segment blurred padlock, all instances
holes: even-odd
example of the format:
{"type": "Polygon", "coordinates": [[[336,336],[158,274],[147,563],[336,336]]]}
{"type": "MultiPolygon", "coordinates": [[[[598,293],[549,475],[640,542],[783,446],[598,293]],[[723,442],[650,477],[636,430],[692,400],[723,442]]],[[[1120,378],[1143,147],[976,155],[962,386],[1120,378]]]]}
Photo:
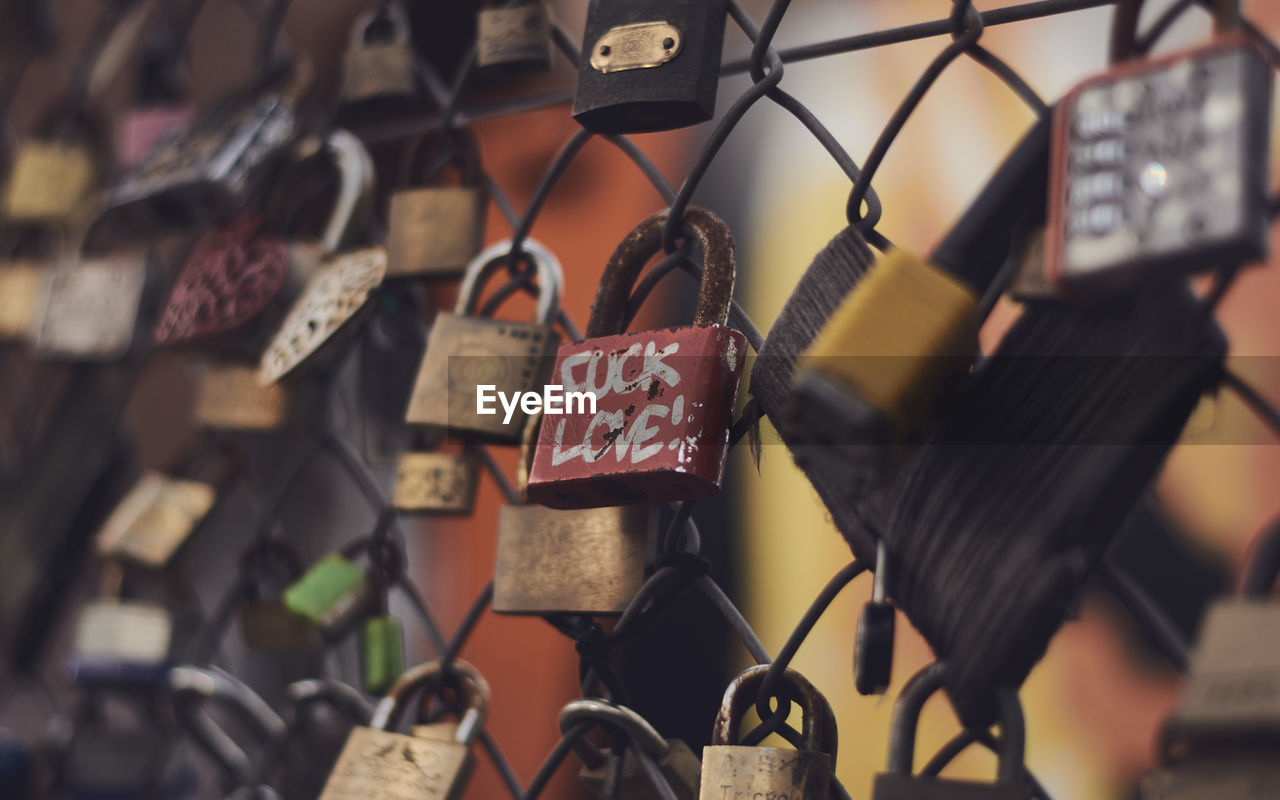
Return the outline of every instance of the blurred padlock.
{"type": "Polygon", "coordinates": [[[252,781],[275,755],[275,750],[288,732],[288,726],[269,704],[240,679],[215,666],[180,665],[170,669],[167,676],[169,693],[178,722],[193,742],[217,763],[230,785],[242,785],[252,781]],[[242,726],[237,728],[255,736],[257,747],[246,751],[226,729],[220,721],[205,711],[210,704],[231,713],[242,726]]]}
{"type": "Polygon", "coordinates": [[[296,581],[285,590],[283,597],[286,608],[310,621],[327,640],[340,639],[364,617],[374,599],[372,586],[364,569],[337,553],[331,553],[314,564],[296,581]]]}
{"type": "Polygon", "coordinates": [[[854,668],[855,686],[860,695],[883,695],[887,690],[892,677],[893,653],[895,634],[896,610],[887,598],[888,575],[888,557],[886,545],[882,541],[877,544],[877,555],[872,597],[865,606],[859,621],[855,646],[854,668]]]}
{"type": "Polygon", "coordinates": [[[512,4],[499,4],[479,10],[477,21],[476,66],[485,70],[507,72],[549,71],[552,61],[551,19],[547,6],[539,0],[523,0],[512,4]]]}
{"type": "MultiPolygon", "coordinates": [[[[599,699],[585,698],[569,702],[560,712],[559,725],[562,735],[578,724],[585,722],[602,725],[625,736],[628,744],[615,797],[619,800],[645,800],[661,793],[653,786],[632,750],[641,750],[653,761],[677,800],[695,800],[699,792],[700,763],[697,757],[682,740],[666,740],[642,717],[632,709],[599,699]]],[[[610,761],[605,753],[583,735],[574,742],[574,749],[584,764],[579,776],[594,797],[604,800],[612,795],[606,790],[610,761]]]]}
{"type": "Polygon", "coordinates": [[[121,599],[124,568],[117,563],[108,562],[103,566],[103,593],[83,607],[77,620],[70,660],[70,672],[77,683],[88,686],[150,686],[161,683],[170,664],[173,636],[172,618],[165,607],[146,601],[121,599]]]}
{"type": "Polygon", "coordinates": [[[352,26],[343,63],[341,100],[344,105],[363,104],[372,101],[404,101],[416,98],[417,90],[409,22],[403,5],[397,0],[379,2],[376,8],[359,16],[352,26]]]}
{"type": "Polygon", "coordinates": [[[47,274],[32,331],[32,345],[35,352],[46,358],[93,361],[109,361],[123,358],[138,345],[136,335],[148,306],[144,302],[148,287],[149,255],[140,251],[116,251],[102,255],[92,256],[68,255],[47,274]]]}
{"type": "Polygon", "coordinates": [[[469,515],[473,509],[478,478],[479,461],[474,455],[437,451],[432,452],[412,451],[400,455],[391,500],[393,508],[406,513],[469,515]]]}
{"type": "Polygon", "coordinates": [[[41,122],[33,135],[20,141],[7,177],[0,214],[11,223],[42,225],[67,225],[96,188],[106,168],[102,133],[88,108],[68,109],[57,105],[41,122]]]}
{"type": "Polygon", "coordinates": [[[289,388],[278,384],[263,386],[259,383],[257,366],[230,362],[205,364],[199,373],[194,418],[197,423],[205,428],[257,432],[279,431],[288,420],[291,406],[289,388]]]}
{"type": "Polygon", "coordinates": [[[288,586],[298,580],[302,571],[298,556],[292,548],[280,541],[268,539],[251,546],[243,555],[240,564],[243,595],[238,615],[241,634],[248,650],[274,652],[303,650],[316,642],[315,629],[307,618],[297,613],[286,604],[283,595],[288,586]]]}
{"type": "Polygon", "coordinates": [[[702,250],[705,265],[693,325],[648,332],[624,333],[629,294],[648,260],[659,252],[666,211],[648,218],[623,240],[609,261],[594,302],[584,341],[560,346],[553,375],[564,390],[564,414],[547,414],[534,457],[527,493],[532,501],[554,508],[578,508],[685,500],[708,496],[719,491],[728,451],[729,431],[747,352],[745,336],[725,325],[730,310],[735,273],[734,243],[727,227],[711,212],[691,206],[685,213],[682,232],[702,250]]]}
{"type": "Polygon", "coordinates": [[[425,136],[413,144],[406,173],[409,186],[394,191],[389,201],[388,243],[389,277],[460,274],[480,251],[484,235],[486,193],[482,183],[478,145],[470,131],[457,131],[442,139],[444,153],[430,146],[439,139],[438,135],[425,136]],[[438,184],[438,174],[450,165],[455,166],[460,174],[457,186],[438,184]]]}
{"type": "Polygon", "coordinates": [[[157,471],[147,471],[114,509],[98,531],[95,548],[100,556],[123,558],[154,569],[160,569],[167,565],[175,553],[192,534],[213,506],[217,494],[214,486],[200,481],[178,479],[157,471]]]}
{"type": "Polygon", "coordinates": [[[0,265],[0,340],[11,340],[24,339],[30,335],[41,294],[45,273],[36,263],[28,261],[12,261],[0,265]]]}

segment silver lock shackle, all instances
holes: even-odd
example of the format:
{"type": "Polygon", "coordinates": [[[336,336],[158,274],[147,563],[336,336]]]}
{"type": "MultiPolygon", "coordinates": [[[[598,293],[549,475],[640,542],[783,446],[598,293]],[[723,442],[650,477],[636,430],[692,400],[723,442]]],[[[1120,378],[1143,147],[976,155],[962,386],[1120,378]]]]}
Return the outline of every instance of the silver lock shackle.
{"type": "Polygon", "coordinates": [[[323,144],[323,150],[332,160],[339,173],[339,185],[333,208],[320,241],[325,252],[330,254],[338,251],[364,204],[373,193],[375,185],[375,168],[370,154],[359,138],[345,129],[338,128],[330,131],[323,144]]]}
{"type": "MultiPolygon", "coordinates": [[[[526,238],[521,246],[522,252],[533,260],[538,276],[538,298],[536,312],[537,321],[544,325],[551,325],[560,309],[560,297],[563,285],[563,272],[559,261],[545,246],[530,238],[526,238]]],[[[504,240],[487,247],[467,265],[460,286],[454,314],[471,317],[478,302],[478,290],[493,272],[506,266],[512,244],[512,240],[504,240]]]]}
{"type": "Polygon", "coordinates": [[[453,659],[446,674],[440,661],[425,662],[405,671],[375,707],[369,722],[369,728],[386,731],[392,730],[407,707],[409,701],[415,693],[435,682],[462,690],[468,701],[468,708],[460,717],[454,740],[469,745],[479,733],[488,712],[491,694],[488,682],[475,667],[460,659],[453,659]]]}
{"type": "MultiPolygon", "coordinates": [[[[779,685],[779,698],[799,704],[803,710],[802,737],[805,750],[828,753],[834,763],[837,751],[838,739],[834,712],[826,698],[801,673],[786,668],[779,685]]],[[[765,677],[771,668],[770,664],[760,664],[743,671],[728,685],[714,724],[711,745],[737,745],[739,724],[747,711],[754,706],[765,677]]]]}
{"type": "MultiPolygon", "coordinates": [[[[558,721],[561,733],[565,734],[575,725],[581,722],[591,722],[615,728],[625,734],[630,743],[655,759],[660,759],[668,753],[670,745],[652,725],[633,709],[598,699],[581,698],[570,702],[561,710],[558,721]]],[[[579,736],[573,744],[573,749],[588,768],[598,767],[607,761],[607,757],[603,751],[584,736],[579,736]]]]}
{"type": "Polygon", "coordinates": [[[243,782],[251,777],[254,762],[226,731],[200,708],[207,702],[216,702],[233,711],[241,719],[253,727],[270,747],[287,737],[288,727],[284,720],[250,687],[232,675],[216,667],[199,667],[184,665],[172,667],[167,674],[176,717],[192,737],[225,771],[243,782]]]}
{"type": "MultiPolygon", "coordinates": [[[[913,771],[915,740],[919,716],[926,701],[937,691],[946,686],[946,668],[944,662],[935,662],[916,673],[903,689],[893,710],[891,719],[887,771],[910,776],[913,771]]],[[[1008,687],[1000,687],[996,693],[1001,731],[997,781],[1001,783],[1018,783],[1021,779],[1025,756],[1025,723],[1021,705],[1014,690],[1008,687]]]]}
{"type": "Polygon", "coordinates": [[[355,687],[333,678],[315,678],[296,681],[288,685],[284,691],[294,713],[296,724],[305,709],[317,704],[327,704],[357,724],[362,725],[368,724],[374,712],[374,704],[370,701],[355,687]]]}

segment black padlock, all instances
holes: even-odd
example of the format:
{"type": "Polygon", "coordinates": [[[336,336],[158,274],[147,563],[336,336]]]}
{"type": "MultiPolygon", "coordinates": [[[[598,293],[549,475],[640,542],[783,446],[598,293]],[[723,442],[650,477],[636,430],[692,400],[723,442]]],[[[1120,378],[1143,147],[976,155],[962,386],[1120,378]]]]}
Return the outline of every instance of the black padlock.
{"type": "Polygon", "coordinates": [[[589,131],[607,134],[635,133],[676,129],[711,119],[714,110],[727,8],[721,0],[590,0],[573,109],[574,118],[589,131]]]}
{"type": "Polygon", "coordinates": [[[854,663],[855,686],[860,695],[883,695],[888,688],[892,675],[896,612],[895,607],[887,600],[887,549],[882,539],[877,544],[877,555],[872,598],[864,607],[859,623],[856,637],[854,663]]]}

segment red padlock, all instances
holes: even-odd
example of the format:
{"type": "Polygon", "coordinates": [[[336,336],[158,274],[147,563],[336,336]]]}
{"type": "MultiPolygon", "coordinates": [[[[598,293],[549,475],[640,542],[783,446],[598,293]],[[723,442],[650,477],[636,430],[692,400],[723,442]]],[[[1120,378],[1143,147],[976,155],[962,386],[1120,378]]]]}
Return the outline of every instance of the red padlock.
{"type": "Polygon", "coordinates": [[[629,334],[621,332],[629,294],[646,262],[659,251],[666,211],[649,218],[628,235],[610,259],[592,308],[585,341],[560,346],[552,376],[564,387],[565,413],[557,414],[552,405],[544,405],[545,415],[527,489],[529,500],[554,508],[580,508],[685,500],[711,495],[719,490],[728,450],[729,430],[746,353],[746,337],[726,326],[735,275],[734,246],[728,227],[709,211],[690,207],[683,220],[683,232],[701,247],[705,266],[693,326],[629,334]],[[595,412],[581,400],[575,404],[570,393],[587,393],[595,397],[595,412]]]}

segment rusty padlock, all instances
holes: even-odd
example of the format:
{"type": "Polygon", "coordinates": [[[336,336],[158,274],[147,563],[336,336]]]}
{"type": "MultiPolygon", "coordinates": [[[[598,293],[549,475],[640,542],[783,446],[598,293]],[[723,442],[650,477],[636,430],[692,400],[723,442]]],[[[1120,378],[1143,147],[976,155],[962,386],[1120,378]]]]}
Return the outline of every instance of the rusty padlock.
{"type": "Polygon", "coordinates": [[[416,99],[417,89],[409,21],[403,5],[397,0],[379,2],[376,8],[359,16],[353,24],[344,56],[341,95],[343,105],[368,104],[372,102],[389,101],[403,102],[416,99]]]}
{"type": "Polygon", "coordinates": [[[472,453],[457,453],[441,450],[411,450],[400,455],[391,501],[392,507],[404,513],[443,515],[448,514],[469,515],[474,507],[479,465],[478,459],[472,453]]]}
{"type": "Polygon", "coordinates": [[[480,155],[474,135],[467,131],[455,131],[444,140],[443,154],[430,146],[439,139],[436,134],[423,137],[413,144],[405,172],[409,185],[391,193],[388,212],[388,276],[393,277],[460,274],[481,249],[484,233],[486,194],[481,182],[480,155]],[[452,164],[459,172],[459,184],[455,186],[436,184],[439,173],[452,164]]]}
{"type": "Polygon", "coordinates": [[[778,747],[738,745],[740,724],[747,710],[753,706],[770,665],[760,665],[748,669],[733,680],[727,689],[715,721],[710,745],[703,749],[699,800],[734,800],[772,796],[792,800],[827,800],[834,769],[838,742],[834,713],[825,697],[798,672],[788,669],[783,673],[778,702],[797,703],[803,711],[801,746],[794,750],[778,747]]]}
{"type": "Polygon", "coordinates": [[[481,69],[500,73],[543,71],[550,70],[553,52],[550,15],[547,6],[539,0],[523,0],[512,4],[496,3],[479,11],[477,21],[476,65],[481,69]]]}
{"type": "Polygon", "coordinates": [[[701,247],[705,265],[693,325],[659,331],[622,334],[629,292],[649,258],[659,251],[666,211],[650,217],[628,235],[611,256],[595,299],[584,341],[560,346],[553,375],[564,388],[565,414],[549,417],[540,434],[529,482],[529,499],[553,508],[577,508],[684,500],[708,496],[719,490],[728,451],[729,430],[747,350],[745,336],[725,326],[732,300],[735,269],[733,240],[726,225],[709,211],[690,206],[684,219],[683,232],[701,247]],[[573,411],[572,398],[585,395],[597,401],[573,411]]]}
{"type": "Polygon", "coordinates": [[[522,246],[524,254],[532,260],[538,274],[537,322],[514,322],[477,316],[480,290],[488,277],[506,266],[511,246],[510,240],[494,244],[478,255],[466,269],[454,311],[436,315],[405,417],[409,423],[497,442],[518,444],[530,413],[515,405],[504,415],[492,393],[486,408],[482,409],[477,395],[486,391],[519,397],[540,390],[550,367],[550,355],[560,338],[550,326],[558,314],[563,277],[559,262],[545,247],[527,238],[522,246]]]}
{"type": "Polygon", "coordinates": [[[611,796],[606,790],[610,760],[603,751],[584,736],[575,740],[574,749],[584,763],[580,777],[595,798],[615,797],[619,800],[646,800],[659,793],[646,776],[646,772],[634,754],[633,749],[641,750],[652,760],[677,800],[696,800],[699,788],[700,761],[684,741],[664,739],[650,723],[630,708],[594,698],[583,698],[569,702],[559,713],[559,726],[563,735],[579,723],[588,722],[603,725],[624,735],[628,742],[617,793],[611,796]]]}

